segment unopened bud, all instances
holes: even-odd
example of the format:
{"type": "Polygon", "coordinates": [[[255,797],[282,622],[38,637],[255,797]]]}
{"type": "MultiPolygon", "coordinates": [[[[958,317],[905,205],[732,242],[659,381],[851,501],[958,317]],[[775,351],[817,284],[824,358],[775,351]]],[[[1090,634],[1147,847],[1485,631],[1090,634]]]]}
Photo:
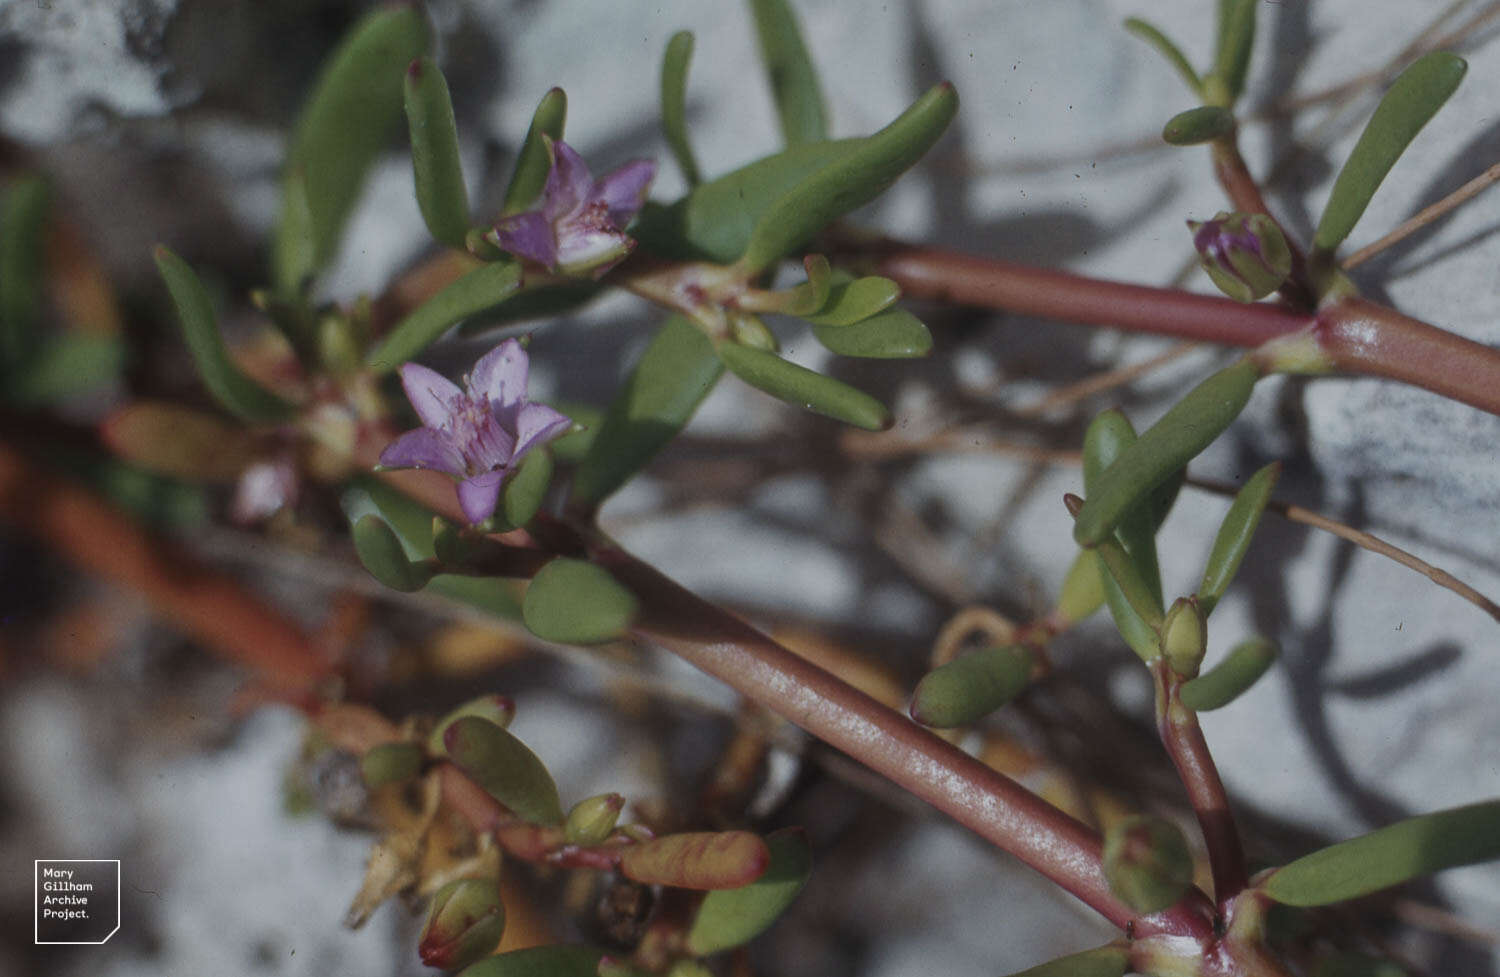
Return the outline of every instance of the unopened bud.
{"type": "Polygon", "coordinates": [[[1122,820],[1106,832],[1103,850],[1104,871],[1111,890],[1131,908],[1144,913],[1156,912],[1176,903],[1192,883],[1194,868],[1192,857],[1181,830],[1171,822],[1155,816],[1139,815],[1122,820]]]}
{"type": "Polygon", "coordinates": [[[1177,598],[1169,609],[1160,629],[1162,652],[1173,671],[1184,677],[1190,678],[1197,675],[1206,650],[1206,625],[1204,617],[1195,597],[1177,598]]]}
{"type": "Polygon", "coordinates": [[[419,954],[426,965],[446,969],[454,969],[466,966],[490,954],[499,944],[505,926],[505,912],[496,883],[492,880],[469,878],[448,883],[434,895],[419,945],[419,954]]]}
{"type": "Polygon", "coordinates": [[[583,846],[597,845],[605,840],[613,830],[624,805],[624,797],[616,792],[587,798],[574,806],[567,816],[565,824],[565,836],[568,843],[583,846]]]}
{"type": "Polygon", "coordinates": [[[1272,293],[1287,279],[1291,269],[1291,252],[1283,234],[1275,222],[1265,215],[1221,212],[1208,222],[1188,222],[1201,265],[1220,290],[1237,301],[1250,302],[1272,293]]]}

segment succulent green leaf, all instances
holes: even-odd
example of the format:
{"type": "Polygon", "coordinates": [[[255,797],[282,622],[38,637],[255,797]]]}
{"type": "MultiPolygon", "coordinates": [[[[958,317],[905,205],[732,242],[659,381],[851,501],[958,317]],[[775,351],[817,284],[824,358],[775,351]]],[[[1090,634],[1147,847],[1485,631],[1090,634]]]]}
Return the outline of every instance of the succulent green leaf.
{"type": "Polygon", "coordinates": [[[1133,17],[1125,19],[1123,27],[1129,32],[1144,41],[1154,49],[1176,70],[1190,90],[1196,95],[1201,95],[1202,84],[1198,74],[1180,48],[1157,27],[1143,19],[1133,17]]]}
{"type": "Polygon", "coordinates": [[[1255,32],[1256,10],[1261,0],[1220,0],[1218,41],[1214,69],[1203,82],[1204,95],[1215,104],[1230,108],[1243,92],[1255,32]]]}
{"type": "Polygon", "coordinates": [[[701,182],[701,174],[693,152],[686,125],[686,93],[687,77],[694,46],[694,35],[688,31],[679,31],[669,40],[663,57],[660,88],[662,124],[666,142],[686,182],[691,187],[701,182]]]}
{"type": "Polygon", "coordinates": [[[851,325],[815,325],[813,331],[817,340],[832,352],[845,356],[871,358],[915,358],[927,355],[931,351],[932,337],[924,323],[913,314],[902,308],[888,308],[851,325]]]}
{"type": "Polygon", "coordinates": [[[522,819],[539,824],[561,824],[564,816],[555,782],[539,758],[515,736],[502,727],[477,716],[464,716],[448,724],[443,738],[449,759],[467,773],[479,786],[522,819]]]}
{"type": "Polygon", "coordinates": [[[126,357],[126,346],[118,336],[67,332],[60,334],[34,351],[22,367],[8,379],[6,394],[13,402],[23,405],[58,404],[98,388],[118,378],[126,357]]]}
{"type": "Polygon", "coordinates": [[[1169,144],[1178,146],[1193,145],[1211,141],[1234,131],[1236,123],[1233,115],[1228,109],[1213,105],[1204,105],[1179,113],[1167,122],[1162,131],[1162,139],[1169,144]]]}
{"type": "Polygon", "coordinates": [[[376,515],[365,515],[353,524],[352,531],[354,545],[362,564],[381,583],[397,591],[412,592],[422,589],[432,578],[434,568],[428,563],[415,563],[408,559],[400,539],[387,523],[376,515]]]}
{"type": "Polygon", "coordinates": [[[910,709],[911,718],[923,725],[942,728],[952,728],[971,724],[1011,701],[1023,691],[1029,683],[1033,662],[1032,652],[1023,645],[1009,645],[982,649],[964,654],[925,675],[916,688],[910,709]]]}
{"type": "MultiPolygon", "coordinates": [[[[540,285],[515,291],[498,304],[462,321],[458,328],[458,334],[466,337],[485,334],[510,324],[538,319],[553,318],[574,311],[596,298],[605,290],[605,286],[593,281],[569,281],[557,284],[540,285]]],[[[506,255],[500,260],[511,260],[506,255]]]]}
{"type": "Polygon", "coordinates": [[[871,136],[857,141],[849,153],[821,168],[779,198],[758,218],[738,263],[748,274],[762,271],[790,253],[835,220],[879,196],[905,171],[921,159],[946,129],[958,109],[958,96],[952,85],[945,82],[928,91],[892,123],[871,136]]]}
{"type": "Polygon", "coordinates": [[[1130,954],[1127,949],[1117,946],[1106,946],[1058,958],[1014,974],[1008,977],[1122,977],[1129,970],[1130,954]]]}
{"type": "MultiPolygon", "coordinates": [[[[1132,581],[1136,599],[1142,601],[1149,610],[1145,616],[1137,612],[1112,571],[1105,564],[1103,554],[1095,553],[1093,559],[1103,596],[1118,630],[1129,646],[1144,660],[1152,660],[1159,652],[1159,638],[1148,619],[1161,615],[1161,583],[1154,533],[1160,522],[1155,510],[1160,504],[1149,496],[1143,502],[1132,507],[1122,517],[1114,535],[1128,564],[1120,570],[1132,581]]],[[[1104,472],[1136,439],[1135,430],[1123,413],[1112,409],[1103,412],[1090,423],[1084,442],[1084,481],[1086,494],[1092,496],[1098,489],[1104,472]]]]}
{"type": "Polygon", "coordinates": [[[447,757],[447,750],[444,738],[449,726],[461,718],[478,717],[503,728],[508,727],[515,714],[515,702],[507,696],[489,694],[466,702],[443,716],[433,727],[426,744],[428,752],[435,756],[447,757]]]}
{"type": "Polygon", "coordinates": [[[404,68],[427,48],[428,32],[422,13],[413,3],[380,7],[362,19],[325,63],[293,131],[285,163],[286,173],[281,215],[274,245],[276,286],[283,295],[293,294],[334,255],[347,219],[356,202],[369,167],[384,148],[402,113],[404,68]]]}
{"type": "Polygon", "coordinates": [[[456,323],[502,303],[515,294],[521,283],[521,270],[518,262],[506,260],[482,264],[446,286],[407,315],[366,358],[366,364],[377,372],[387,372],[412,359],[456,323]]]}
{"type": "Polygon", "coordinates": [[[1352,230],[1385,177],[1412,140],[1454,92],[1465,74],[1466,61],[1448,52],[1437,51],[1426,54],[1403,71],[1383,97],[1339,173],[1314,235],[1314,248],[1326,252],[1333,252],[1352,230]]]}
{"type": "Polygon", "coordinates": [[[701,890],[735,889],[749,884],[762,877],[769,865],[771,856],[768,846],[758,835],[744,831],[725,831],[672,834],[629,846],[622,851],[619,867],[621,874],[638,882],[701,890]]]}
{"type": "Polygon", "coordinates": [[[362,778],[367,787],[376,788],[410,780],[420,772],[423,756],[421,747],[407,740],[380,744],[371,748],[360,758],[360,769],[362,778]]]}
{"type": "Polygon", "coordinates": [[[527,210],[542,193],[552,164],[552,157],[547,142],[563,138],[567,107],[566,95],[561,88],[552,88],[540,100],[517,158],[515,168],[505,194],[502,214],[507,215],[527,210]]]}
{"type": "Polygon", "coordinates": [[[0,197],[0,366],[11,372],[29,356],[36,344],[36,332],[40,317],[44,266],[44,236],[50,193],[47,181],[38,175],[28,175],[15,180],[0,197]]]}
{"type": "Polygon", "coordinates": [[[1259,368],[1246,358],[1204,380],[1173,407],[1102,473],[1097,491],[1092,492],[1075,520],[1074,537],[1082,546],[1095,546],[1112,531],[1137,501],[1162,484],[1223,433],[1244,408],[1259,374],[1259,368]]]}
{"type": "Polygon", "coordinates": [[[592,505],[605,499],[645,465],[683,428],[721,375],[724,368],[708,339],[684,317],[674,315],[657,333],[606,413],[573,481],[573,498],[592,505]]]}
{"type": "Polygon", "coordinates": [[[171,295],[186,344],[207,387],[221,405],[244,420],[255,422],[286,421],[293,413],[292,405],[264,388],[241,371],[233,362],[224,344],[209,295],[189,265],[166,247],[159,245],[155,250],[155,261],[171,295]]]}
{"type": "Polygon", "coordinates": [[[811,314],[801,316],[815,325],[834,326],[847,326],[864,321],[887,309],[899,299],[901,292],[899,285],[890,279],[872,276],[832,284],[825,304],[811,314]]]}
{"type": "Polygon", "coordinates": [[[1215,710],[1227,705],[1250,688],[1273,664],[1278,654],[1277,645],[1268,639],[1257,637],[1242,642],[1234,647],[1225,659],[1206,672],[1184,683],[1179,691],[1180,699],[1184,706],[1198,712],[1215,710]]]}
{"type": "Polygon", "coordinates": [[[552,478],[554,464],[551,452],[544,446],[533,450],[526,455],[519,468],[506,485],[503,492],[502,505],[506,522],[517,528],[526,526],[540,508],[552,478]]]}
{"type": "Polygon", "coordinates": [[[1441,870],[1500,858],[1500,799],[1414,817],[1304,856],[1275,871],[1259,886],[1266,895],[1280,903],[1296,906],[1325,905],[1356,898],[1441,870]]]}
{"type": "Polygon", "coordinates": [[[536,635],[546,640],[572,644],[593,644],[617,639],[625,635],[639,611],[639,603],[636,597],[603,568],[587,561],[567,558],[558,558],[551,561],[538,572],[528,585],[522,607],[525,624],[536,635]]]}
{"type": "MultiPolygon", "coordinates": [[[[1163,622],[1163,611],[1148,583],[1141,573],[1139,566],[1127,553],[1117,539],[1111,537],[1100,541],[1093,549],[1099,558],[1102,571],[1107,573],[1138,619],[1154,632],[1163,622]]],[[[1153,639],[1150,655],[1142,655],[1149,660],[1159,653],[1158,642],[1153,639]]]]}
{"type": "Polygon", "coordinates": [[[786,829],[767,836],[765,841],[770,853],[770,862],[762,876],[747,886],[710,892],[697,911],[687,937],[687,948],[692,954],[702,956],[743,945],[763,932],[789,907],[803,887],[811,872],[811,852],[804,833],[797,829],[786,829]]]}
{"type": "Polygon", "coordinates": [[[1206,617],[1210,614],[1227,589],[1243,560],[1269,500],[1281,470],[1280,463],[1274,462],[1257,471],[1237,493],[1219,529],[1208,559],[1198,591],[1199,605],[1206,617]]]}
{"type": "Polygon", "coordinates": [[[415,194],[426,225],[435,239],[454,247],[463,248],[469,227],[469,206],[461,163],[455,119],[447,82],[432,58],[423,57],[410,63],[405,76],[404,102],[411,144],[415,194]]]}
{"type": "Polygon", "coordinates": [[[892,420],[888,410],[878,400],[842,382],[785,360],[773,353],[726,342],[717,349],[725,366],[747,383],[779,399],[867,430],[882,430],[890,426],[892,420]]]}
{"type": "Polygon", "coordinates": [[[762,57],[780,120],[784,139],[788,146],[824,140],[827,136],[827,125],[820,84],[795,15],[786,0],[750,0],[762,57]]]}
{"type": "Polygon", "coordinates": [[[592,948],[580,946],[552,945],[510,951],[493,956],[472,965],[459,973],[456,977],[597,977],[597,971],[603,952],[592,948]]]}
{"type": "Polygon", "coordinates": [[[218,414],[163,401],[136,400],[111,413],[100,425],[101,439],[111,452],[128,462],[155,473],[189,481],[232,483],[256,460],[259,449],[255,434],[218,414]]]}
{"type": "Polygon", "coordinates": [[[804,316],[822,309],[828,302],[831,294],[833,275],[831,267],[825,255],[814,254],[804,257],[804,267],[808,277],[807,282],[794,288],[790,294],[791,301],[782,307],[763,311],[778,311],[789,315],[804,316]]]}
{"type": "Polygon", "coordinates": [[[1105,597],[1096,555],[1087,551],[1080,551],[1075,557],[1066,575],[1052,615],[1067,625],[1072,625],[1089,617],[1105,604],[1105,597]]]}

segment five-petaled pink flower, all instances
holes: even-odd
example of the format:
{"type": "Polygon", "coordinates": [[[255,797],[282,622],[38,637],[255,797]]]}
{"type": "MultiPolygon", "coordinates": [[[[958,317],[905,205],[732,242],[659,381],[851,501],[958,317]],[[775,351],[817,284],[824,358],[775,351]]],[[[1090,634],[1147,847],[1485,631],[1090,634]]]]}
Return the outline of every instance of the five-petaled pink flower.
{"type": "Polygon", "coordinates": [[[494,514],[502,484],[530,450],[567,432],[572,420],[554,409],[526,399],[529,365],[527,354],[516,339],[507,339],[477,362],[462,389],[433,370],[412,362],[399,369],[405,392],[424,426],[403,434],[383,451],[379,464],[385,468],[421,468],[446,472],[460,480],[457,489],[460,507],[470,523],[482,523],[494,514]]]}
{"type": "Polygon", "coordinates": [[[490,240],[503,250],[567,275],[589,274],[598,277],[629,254],[636,244],[623,231],[643,205],[648,187],[654,177],[656,165],[652,160],[634,159],[595,182],[581,157],[563,141],[547,141],[552,162],[542,196],[533,209],[501,219],[489,234],[490,240]]]}

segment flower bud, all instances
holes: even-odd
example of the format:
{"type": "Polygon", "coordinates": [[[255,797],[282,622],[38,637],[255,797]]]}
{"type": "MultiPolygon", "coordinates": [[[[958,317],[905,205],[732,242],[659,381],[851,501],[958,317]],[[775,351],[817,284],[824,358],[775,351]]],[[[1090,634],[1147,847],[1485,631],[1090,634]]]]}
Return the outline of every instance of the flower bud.
{"type": "Polygon", "coordinates": [[[1272,293],[1285,281],[1291,270],[1291,252],[1283,234],[1275,222],[1265,215],[1221,212],[1208,222],[1188,222],[1201,265],[1220,290],[1237,301],[1250,302],[1272,293]]]}
{"type": "Polygon", "coordinates": [[[568,843],[583,846],[596,845],[604,841],[613,830],[624,805],[624,797],[616,792],[587,798],[575,805],[568,814],[565,824],[565,836],[568,843]]]}
{"type": "Polygon", "coordinates": [[[453,881],[442,887],[433,898],[419,945],[420,958],[429,966],[450,970],[466,966],[490,954],[498,945],[504,929],[506,913],[494,880],[469,878],[453,881]]]}
{"type": "Polygon", "coordinates": [[[1169,609],[1160,627],[1161,650],[1172,670],[1183,677],[1191,678],[1197,674],[1206,650],[1206,625],[1203,613],[1195,597],[1177,598],[1169,609]]]}
{"type": "Polygon", "coordinates": [[[1159,817],[1139,815],[1124,819],[1106,831],[1103,850],[1104,871],[1111,890],[1131,908],[1144,913],[1156,912],[1175,903],[1192,883],[1194,868],[1192,857],[1182,832],[1175,824],[1159,817]]]}

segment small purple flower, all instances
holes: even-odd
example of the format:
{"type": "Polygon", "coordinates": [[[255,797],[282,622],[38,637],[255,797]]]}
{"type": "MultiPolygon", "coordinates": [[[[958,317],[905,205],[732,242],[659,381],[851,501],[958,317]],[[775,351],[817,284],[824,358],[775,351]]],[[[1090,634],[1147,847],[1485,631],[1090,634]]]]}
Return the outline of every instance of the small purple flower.
{"type": "Polygon", "coordinates": [[[529,366],[527,354],[516,339],[507,339],[477,362],[462,389],[433,370],[412,362],[400,367],[405,392],[424,426],[403,434],[383,451],[379,464],[385,468],[418,468],[442,471],[460,479],[457,490],[460,507],[470,523],[481,523],[494,514],[502,484],[530,449],[563,435],[572,423],[569,418],[547,406],[526,400],[529,366]]]}
{"type": "Polygon", "coordinates": [[[623,231],[643,205],[657,166],[653,160],[632,160],[595,182],[582,158],[563,141],[547,141],[552,163],[542,195],[534,209],[501,219],[487,237],[500,248],[560,273],[600,275],[632,252],[636,242],[623,231]]]}
{"type": "Polygon", "coordinates": [[[1208,222],[1188,221],[1201,265],[1220,290],[1238,301],[1249,302],[1265,296],[1279,288],[1289,275],[1291,267],[1291,253],[1284,236],[1275,222],[1265,215],[1221,212],[1208,222]]]}

